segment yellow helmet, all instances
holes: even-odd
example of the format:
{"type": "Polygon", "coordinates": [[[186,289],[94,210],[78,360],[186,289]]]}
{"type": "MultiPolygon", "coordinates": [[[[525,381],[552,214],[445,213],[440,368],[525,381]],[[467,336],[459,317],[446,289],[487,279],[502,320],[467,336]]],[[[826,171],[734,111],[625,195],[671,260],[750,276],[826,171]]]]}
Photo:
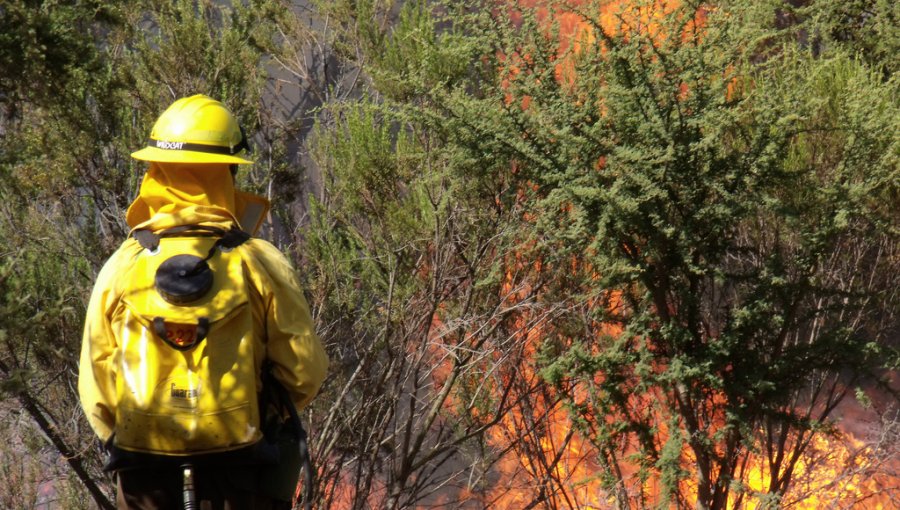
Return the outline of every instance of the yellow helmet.
{"type": "Polygon", "coordinates": [[[249,164],[253,162],[238,155],[250,150],[245,135],[234,116],[222,103],[202,94],[178,99],[162,113],[152,128],[148,146],[131,154],[134,159],[148,161],[178,163],[211,163],[249,164]]]}

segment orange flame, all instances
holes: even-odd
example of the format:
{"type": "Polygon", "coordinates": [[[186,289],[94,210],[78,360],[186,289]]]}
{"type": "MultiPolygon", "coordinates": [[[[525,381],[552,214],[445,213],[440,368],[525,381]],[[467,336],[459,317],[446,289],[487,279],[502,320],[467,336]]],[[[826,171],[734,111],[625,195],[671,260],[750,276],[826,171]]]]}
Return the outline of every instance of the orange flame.
{"type": "MultiPolygon", "coordinates": [[[[596,446],[578,433],[569,413],[558,396],[547,391],[521,395],[526,403],[516,406],[490,435],[490,442],[496,447],[510,449],[497,466],[503,476],[497,483],[489,503],[491,508],[516,509],[539,507],[549,491],[556,491],[561,508],[612,509],[618,499],[640,500],[649,507],[661,503],[655,480],[641,477],[636,466],[629,472],[617,473],[623,485],[612,488],[602,482],[602,473],[610,467],[601,465],[602,456],[596,446]]],[[[781,506],[797,508],[850,507],[855,503],[866,504],[865,508],[889,508],[887,496],[880,495],[884,487],[896,485],[896,480],[879,480],[864,468],[871,464],[871,449],[850,434],[831,438],[818,434],[794,468],[794,479],[800,481],[781,497],[781,506]]],[[[589,47],[604,44],[595,27],[581,14],[565,7],[583,8],[585,1],[552,2],[519,0],[511,14],[514,19],[522,17],[518,9],[531,9],[536,19],[548,26],[555,23],[559,40],[555,76],[561,87],[572,87],[577,77],[575,57],[589,47]]],[[[669,36],[662,29],[662,19],[680,6],[680,2],[661,0],[635,8],[627,0],[599,2],[600,29],[608,36],[643,33],[659,45],[669,36]]],[[[743,494],[747,508],[766,508],[771,475],[761,455],[751,455],[733,490],[743,494]]],[[[528,332],[521,338],[528,360],[534,360],[538,343],[544,334],[542,322],[528,329],[525,325],[536,320],[524,312],[517,320],[518,326],[528,332]]],[[[706,22],[706,10],[699,8],[683,30],[682,39],[699,39],[706,22]]],[[[513,376],[523,378],[522,391],[530,391],[541,382],[533,363],[524,363],[513,376]]],[[[529,55],[513,55],[507,60],[507,88],[529,61],[529,55]]],[[[632,408],[655,414],[652,398],[631,396],[632,408]]],[[[680,482],[681,490],[688,500],[697,498],[697,484],[689,478],[680,482]]],[[[595,325],[596,334],[616,337],[622,331],[607,325],[595,325]]],[[[586,397],[584,387],[573,387],[568,397],[576,403],[586,397]]],[[[656,416],[663,443],[669,435],[664,417],[656,416]]],[[[633,455],[638,451],[636,445],[622,445],[622,457],[633,455]]],[[[729,68],[727,94],[733,94],[737,83],[729,68]]],[[[719,429],[726,419],[713,415],[710,427],[719,429]]],[[[683,83],[678,98],[684,100],[691,92],[683,83]]],[[[691,452],[687,449],[681,454],[685,465],[690,464],[691,452]]],[[[524,96],[520,107],[528,109],[532,98],[524,96]]],[[[610,296],[611,306],[617,306],[619,296],[610,296]]],[[[515,95],[507,93],[507,102],[512,103],[515,95]]],[[[535,271],[540,272],[541,262],[535,262],[535,271]]],[[[573,260],[573,271],[581,263],[573,260]]],[[[725,397],[713,394],[713,400],[725,397]]]]}
{"type": "MultiPolygon", "coordinates": [[[[641,476],[639,464],[604,465],[604,455],[578,429],[562,397],[544,383],[537,367],[538,350],[547,333],[549,317],[540,317],[524,306],[512,319],[522,356],[503,367],[501,376],[506,384],[512,382],[514,405],[488,433],[488,443],[502,453],[494,468],[497,476],[486,496],[464,489],[459,499],[480,501],[482,508],[519,510],[529,508],[547,508],[546,502],[552,499],[559,508],[598,509],[615,508],[617,501],[640,501],[644,507],[662,503],[657,479],[641,476]],[[615,468],[627,471],[614,473],[619,482],[612,487],[604,475],[615,468]]],[[[816,435],[794,469],[794,478],[799,481],[781,500],[781,506],[802,509],[853,506],[854,502],[875,509],[890,508],[890,501],[882,492],[882,488],[897,485],[896,477],[885,480],[867,470],[874,454],[871,447],[846,433],[842,438],[816,435]]],[[[522,16],[520,10],[531,9],[539,21],[557,24],[559,41],[555,77],[561,86],[570,87],[577,81],[575,57],[591,46],[602,45],[601,33],[580,14],[565,6],[581,8],[587,3],[581,0],[547,3],[536,0],[520,0],[510,7],[510,17],[522,16]]],[[[661,19],[679,7],[681,2],[660,0],[637,9],[627,0],[614,0],[598,3],[600,27],[609,36],[641,32],[662,43],[669,36],[662,29],[661,19]]],[[[732,490],[743,495],[746,508],[765,508],[773,474],[762,454],[750,455],[732,490]]],[[[518,252],[510,258],[501,292],[510,308],[530,298],[533,289],[517,280],[520,273],[538,274],[549,269],[544,261],[528,259],[518,252]]],[[[660,429],[658,436],[664,443],[674,431],[669,431],[665,416],[660,416],[654,399],[664,400],[665,395],[635,394],[628,396],[630,409],[653,416],[660,429]]],[[[451,370],[441,342],[453,340],[436,336],[432,340],[432,382],[435,388],[443,387],[451,370]]],[[[499,56],[507,76],[502,85],[508,89],[530,57],[526,55],[499,56]]],[[[334,508],[351,508],[354,495],[337,482],[325,490],[334,494],[334,508]]],[[[682,37],[698,38],[706,21],[705,11],[699,8],[694,19],[687,24],[682,37]]],[[[567,399],[577,404],[588,398],[588,381],[570,387],[567,399]]],[[[594,335],[614,338],[622,335],[622,329],[610,324],[592,324],[594,335]]],[[[366,498],[370,508],[383,508],[386,495],[383,487],[376,487],[366,498]]],[[[697,484],[689,477],[678,484],[686,499],[697,499],[697,484]]],[[[621,296],[612,293],[587,305],[619,308],[621,296]]],[[[621,444],[618,453],[620,459],[636,455],[640,450],[636,444],[621,444]]],[[[443,310],[437,310],[429,331],[443,331],[443,310]]],[[[581,260],[571,260],[571,271],[591,273],[581,260]]],[[[459,403],[452,395],[444,405],[451,414],[459,403]]],[[[725,417],[712,416],[710,426],[720,429],[725,417]]],[[[691,464],[691,451],[686,448],[681,455],[683,465],[691,464]]],[[[530,97],[521,97],[521,108],[529,109],[530,97]]],[[[530,213],[523,214],[524,221],[534,221],[530,213]]],[[[507,93],[508,104],[514,100],[514,94],[507,93]]],[[[691,92],[683,85],[682,98],[691,92]]],[[[594,383],[601,382],[604,374],[598,374],[594,383]]],[[[599,160],[596,167],[601,170],[605,161],[599,160]]],[[[611,422],[615,417],[596,417],[611,422]]],[[[724,398],[714,394],[709,399],[724,398]]]]}

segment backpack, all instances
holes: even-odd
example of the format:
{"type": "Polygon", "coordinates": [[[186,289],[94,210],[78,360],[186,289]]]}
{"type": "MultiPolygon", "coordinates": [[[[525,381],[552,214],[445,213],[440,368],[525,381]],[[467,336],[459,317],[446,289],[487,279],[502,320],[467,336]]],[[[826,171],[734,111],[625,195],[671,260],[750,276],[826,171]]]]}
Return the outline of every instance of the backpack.
{"type": "Polygon", "coordinates": [[[122,277],[125,284],[122,300],[124,311],[112,324],[119,343],[115,447],[130,452],[170,456],[185,456],[238,450],[258,442],[262,437],[258,396],[259,375],[256,368],[264,353],[255,353],[254,324],[250,302],[251,288],[238,247],[251,237],[235,227],[230,230],[200,225],[187,225],[166,230],[158,234],[145,230],[134,231],[133,236],[144,249],[122,277]]]}

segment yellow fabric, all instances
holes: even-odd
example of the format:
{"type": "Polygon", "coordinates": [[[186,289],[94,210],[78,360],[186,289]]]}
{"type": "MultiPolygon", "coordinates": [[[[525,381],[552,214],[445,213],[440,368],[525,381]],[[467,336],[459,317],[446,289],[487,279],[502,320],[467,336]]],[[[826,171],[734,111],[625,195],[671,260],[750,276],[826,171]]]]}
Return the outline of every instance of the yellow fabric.
{"type": "Polygon", "coordinates": [[[152,221],[154,229],[163,229],[179,225],[194,223],[207,223],[236,222],[235,191],[228,164],[209,164],[199,165],[152,162],[143,179],[139,195],[126,212],[126,222],[133,228],[146,228],[146,224],[152,221]]]}
{"type": "Polygon", "coordinates": [[[122,316],[113,318],[113,330],[119,343],[119,373],[123,376],[116,378],[116,446],[126,450],[169,455],[224,451],[250,445],[261,438],[257,393],[258,383],[255,351],[262,349],[254,337],[253,313],[249,308],[249,296],[241,251],[218,251],[207,262],[214,276],[213,285],[207,294],[194,302],[179,306],[166,302],[153,286],[159,264],[173,256],[186,254],[204,258],[216,241],[208,237],[174,237],[162,239],[157,250],[140,252],[131,267],[123,270],[122,276],[127,282],[121,300],[124,305],[122,316]],[[156,333],[153,322],[157,318],[163,320],[170,340],[178,338],[194,346],[185,350],[175,349],[156,333]],[[197,339],[199,318],[207,319],[210,328],[206,339],[197,339]]]}
{"type": "MultiPolygon", "coordinates": [[[[237,341],[235,363],[243,367],[251,367],[258,379],[263,361],[270,360],[275,377],[288,389],[298,409],[303,409],[316,394],[327,372],[328,359],[314,331],[308,307],[294,271],[286,257],[274,246],[263,240],[251,239],[214,264],[225,264],[228,274],[238,270],[246,283],[250,291],[248,312],[219,317],[219,327],[237,341]],[[240,269],[235,267],[233,257],[239,257],[240,269]]],[[[130,237],[110,258],[99,273],[87,311],[80,362],[79,392],[83,408],[93,429],[104,442],[116,431],[127,427],[116,422],[122,394],[140,386],[136,378],[172,364],[182,353],[173,350],[171,361],[158,356],[136,356],[128,344],[139,332],[129,314],[141,313],[141,299],[134,298],[130,270],[140,266],[139,259],[150,254],[130,237]]],[[[168,164],[153,164],[142,184],[140,196],[128,211],[128,225],[157,231],[177,225],[203,223],[227,228],[236,221],[241,193],[235,192],[226,166],[215,169],[206,164],[201,168],[174,167],[168,164]]],[[[178,449],[179,443],[166,445],[168,435],[159,428],[143,432],[156,437],[148,450],[160,446],[178,449]]],[[[190,384],[188,373],[172,373],[176,384],[190,384]]],[[[127,405],[140,407],[152,414],[153,406],[129,401],[127,405]]],[[[227,299],[222,309],[243,306],[227,299]]],[[[142,394],[148,398],[162,399],[147,390],[142,394]]],[[[203,425],[181,423],[182,428],[203,425]]]]}
{"type": "Polygon", "coordinates": [[[172,305],[154,288],[154,281],[158,267],[172,256],[183,254],[192,255],[204,259],[216,240],[210,237],[173,237],[163,239],[155,252],[142,252],[128,270],[129,284],[125,290],[122,298],[128,307],[140,316],[149,318],[160,317],[175,322],[186,323],[195,322],[198,317],[204,317],[213,322],[223,319],[239,306],[246,303],[248,299],[244,285],[244,278],[242,260],[231,252],[224,252],[218,249],[214,256],[207,260],[207,264],[214,275],[212,287],[204,296],[195,301],[182,305],[172,305]]]}
{"type": "Polygon", "coordinates": [[[263,197],[256,195],[239,191],[235,192],[235,204],[237,216],[240,226],[244,231],[254,235],[261,226],[270,206],[268,200],[263,197]]]}
{"type": "Polygon", "coordinates": [[[265,198],[238,190],[234,186],[229,164],[185,164],[152,162],[143,178],[139,194],[129,207],[126,216],[126,222],[132,229],[145,228],[160,230],[183,224],[211,224],[235,222],[250,235],[256,233],[269,209],[269,203],[265,198]]]}

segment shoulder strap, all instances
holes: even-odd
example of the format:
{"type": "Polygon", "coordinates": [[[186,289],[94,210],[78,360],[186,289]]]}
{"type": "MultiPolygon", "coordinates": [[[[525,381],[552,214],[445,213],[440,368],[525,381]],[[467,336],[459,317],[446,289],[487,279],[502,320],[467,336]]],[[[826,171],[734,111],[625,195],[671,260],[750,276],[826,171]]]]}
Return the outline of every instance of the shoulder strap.
{"type": "Polygon", "coordinates": [[[143,230],[136,230],[131,234],[140,245],[140,246],[149,251],[154,251],[158,248],[160,240],[160,236],[149,230],[141,229],[143,230]]]}
{"type": "Polygon", "coordinates": [[[207,261],[214,256],[218,248],[234,249],[250,239],[250,235],[234,225],[228,230],[218,227],[203,225],[181,225],[164,230],[158,233],[145,229],[136,230],[131,234],[143,248],[152,252],[158,248],[161,238],[166,237],[189,237],[193,236],[210,237],[218,237],[203,259],[198,259],[193,268],[186,270],[185,275],[193,275],[203,270],[207,261]]]}
{"type": "Polygon", "coordinates": [[[153,252],[159,245],[161,237],[184,237],[197,236],[218,238],[216,242],[206,257],[207,261],[214,253],[216,248],[222,247],[232,249],[242,244],[251,238],[251,235],[237,227],[233,226],[228,230],[218,227],[203,225],[180,225],[156,233],[148,229],[135,230],[131,235],[142,247],[153,252]]]}
{"type": "Polygon", "coordinates": [[[229,230],[224,232],[219,238],[216,244],[225,248],[232,249],[242,244],[251,238],[250,234],[234,226],[232,226],[229,230]]]}

